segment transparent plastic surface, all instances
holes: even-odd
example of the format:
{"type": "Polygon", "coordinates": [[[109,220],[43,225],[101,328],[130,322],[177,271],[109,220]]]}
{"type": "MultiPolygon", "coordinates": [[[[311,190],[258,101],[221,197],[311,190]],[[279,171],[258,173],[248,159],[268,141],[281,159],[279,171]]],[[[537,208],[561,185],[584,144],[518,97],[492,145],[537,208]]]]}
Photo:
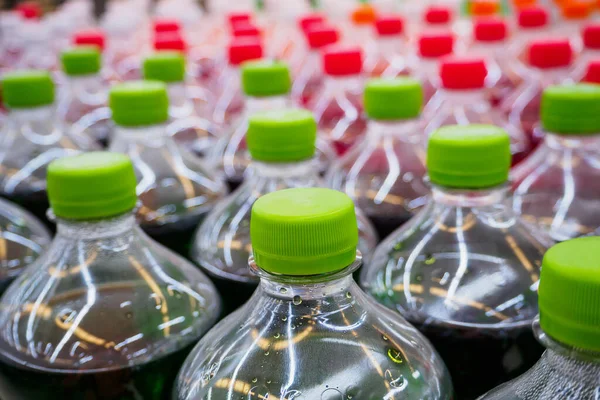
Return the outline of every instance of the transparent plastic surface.
{"type": "MultiPolygon", "coordinates": [[[[302,187],[320,187],[325,186],[319,177],[315,159],[303,162],[286,164],[253,162],[249,176],[243,184],[208,215],[197,231],[192,250],[192,258],[210,274],[217,277],[242,283],[258,283],[258,278],[248,269],[248,258],[251,252],[250,231],[250,221],[251,207],[258,198],[266,194],[279,190],[302,187]]],[[[367,256],[374,250],[378,240],[373,228],[368,220],[357,209],[357,216],[359,228],[359,250],[367,256]]]]}
{"type": "Polygon", "coordinates": [[[208,168],[200,158],[177,145],[172,137],[168,135],[166,127],[160,125],[133,129],[117,128],[115,138],[109,150],[127,154],[132,160],[138,180],[137,192],[142,204],[138,212],[141,227],[152,235],[161,235],[193,228],[200,220],[227,192],[226,186],[221,177],[208,168]]]}
{"type": "Polygon", "coordinates": [[[185,85],[180,83],[168,84],[169,102],[169,113],[171,121],[167,127],[168,134],[174,137],[177,143],[181,144],[185,148],[200,156],[206,156],[216,144],[221,134],[221,128],[209,120],[210,111],[209,106],[212,102],[212,97],[210,93],[198,86],[185,85]]]}
{"type": "Polygon", "coordinates": [[[543,142],[529,158],[512,172],[514,197],[513,206],[515,212],[520,213],[525,220],[535,224],[549,234],[555,241],[561,241],[587,234],[600,227],[600,199],[598,195],[600,191],[600,139],[598,135],[591,136],[557,135],[546,132],[543,142]]]}
{"type": "MultiPolygon", "coordinates": [[[[275,97],[255,98],[249,97],[246,102],[245,110],[239,122],[225,132],[225,133],[218,141],[208,157],[208,163],[224,173],[225,177],[232,187],[236,187],[243,181],[246,170],[250,164],[251,160],[246,143],[246,135],[249,117],[257,112],[277,110],[281,110],[290,107],[290,99],[286,96],[273,96],[275,97]]],[[[318,138],[316,145],[320,168],[322,170],[326,170],[335,155],[334,151],[325,140],[318,138]]]]}
{"type": "Polygon", "coordinates": [[[84,136],[94,141],[99,145],[105,147],[108,143],[114,132],[114,124],[111,119],[111,113],[108,107],[108,83],[104,81],[100,75],[88,76],[90,77],[69,78],[66,83],[67,87],[63,96],[58,103],[57,111],[59,119],[65,123],[71,130],[72,135],[77,137],[84,136]]]}
{"type": "Polygon", "coordinates": [[[86,398],[119,399],[164,399],[169,391],[177,370],[190,347],[216,321],[220,307],[219,297],[212,283],[194,266],[151,240],[136,226],[134,215],[129,213],[112,219],[90,222],[58,221],[58,233],[47,252],[21,274],[0,300],[0,372],[22,399],[77,399],[86,398]]]}
{"type": "Polygon", "coordinates": [[[322,139],[340,155],[344,153],[362,137],[366,131],[366,119],[363,111],[362,96],[363,87],[358,78],[335,78],[329,77],[325,82],[323,90],[308,107],[314,113],[318,126],[318,137],[322,139]]]}
{"type": "Polygon", "coordinates": [[[489,124],[501,127],[509,134],[511,142],[512,165],[516,165],[523,160],[530,154],[532,148],[529,138],[521,129],[521,124],[515,125],[508,120],[498,109],[492,107],[486,98],[486,92],[482,90],[457,91],[453,90],[439,90],[431,99],[423,113],[424,115],[429,116],[425,130],[428,135],[434,132],[437,128],[448,125],[489,124]]]}
{"type": "Polygon", "coordinates": [[[217,79],[216,87],[215,91],[216,95],[216,99],[213,110],[212,120],[216,123],[225,127],[234,127],[242,117],[245,110],[245,98],[242,92],[241,85],[241,74],[238,68],[230,67],[225,68],[217,79]]]}
{"type": "Polygon", "coordinates": [[[43,224],[28,212],[15,204],[0,198],[0,292],[1,294],[9,282],[15,277],[28,265],[37,259],[50,242],[51,238],[49,233],[43,224]]]}
{"type": "Polygon", "coordinates": [[[46,174],[46,169],[49,163],[56,159],[75,154],[82,150],[91,150],[96,146],[84,137],[76,137],[69,134],[64,126],[57,118],[53,108],[49,106],[25,110],[12,110],[4,124],[0,140],[0,192],[3,196],[13,199],[18,202],[31,203],[39,201],[45,202],[46,174]]]}
{"type": "Polygon", "coordinates": [[[509,96],[504,101],[500,106],[501,110],[508,116],[509,121],[512,125],[520,128],[530,139],[534,147],[540,142],[543,135],[539,127],[541,96],[544,88],[551,85],[567,82],[569,78],[569,69],[557,69],[548,71],[538,70],[532,70],[528,71],[522,84],[509,96]]]}
{"type": "Polygon", "coordinates": [[[411,120],[402,122],[369,121],[366,137],[353,146],[342,158],[333,163],[326,177],[328,186],[346,193],[353,199],[355,203],[373,222],[381,238],[385,237],[413,216],[412,215],[426,203],[430,189],[425,180],[426,173],[424,136],[417,120],[411,120]]]}
{"type": "Polygon", "coordinates": [[[417,79],[421,82],[423,93],[423,105],[427,105],[431,99],[438,90],[440,86],[439,75],[439,60],[434,58],[432,59],[428,59],[420,58],[414,55],[409,58],[409,74],[417,79]]]}
{"type": "Polygon", "coordinates": [[[369,77],[374,77],[393,78],[402,75],[406,75],[409,73],[406,59],[405,48],[406,44],[403,38],[395,36],[391,38],[385,37],[378,38],[373,49],[365,60],[364,69],[369,77]]]}
{"type": "Polygon", "coordinates": [[[292,98],[296,104],[303,106],[308,106],[323,89],[324,81],[324,76],[320,68],[322,61],[319,51],[311,51],[309,50],[306,55],[305,59],[300,64],[299,70],[293,82],[291,92],[292,98]]]}
{"type": "Polygon", "coordinates": [[[259,274],[262,283],[245,306],[216,325],[194,349],[179,374],[174,397],[181,400],[238,399],[264,399],[270,397],[285,399],[382,399],[387,398],[434,399],[452,399],[452,386],[444,365],[429,342],[400,316],[378,305],[362,292],[351,277],[352,270],[358,267],[358,262],[343,270],[332,274],[302,277],[276,276],[259,270],[250,260],[251,268],[259,274]]]}
{"type": "Polygon", "coordinates": [[[539,326],[539,321],[535,321],[534,328],[538,339],[547,349],[537,364],[530,370],[522,376],[495,389],[480,398],[480,400],[551,400],[558,399],[597,400],[600,392],[600,354],[588,352],[562,344],[545,335],[539,326]]]}
{"type": "Polygon", "coordinates": [[[528,330],[537,313],[537,286],[542,258],[546,250],[552,243],[548,237],[519,220],[506,201],[506,188],[469,192],[433,187],[432,201],[410,221],[391,235],[380,244],[361,275],[361,286],[382,304],[399,312],[428,335],[450,368],[458,395],[477,395],[523,371],[536,361],[540,354],[527,341],[521,342],[520,335],[532,336],[528,330]]]}

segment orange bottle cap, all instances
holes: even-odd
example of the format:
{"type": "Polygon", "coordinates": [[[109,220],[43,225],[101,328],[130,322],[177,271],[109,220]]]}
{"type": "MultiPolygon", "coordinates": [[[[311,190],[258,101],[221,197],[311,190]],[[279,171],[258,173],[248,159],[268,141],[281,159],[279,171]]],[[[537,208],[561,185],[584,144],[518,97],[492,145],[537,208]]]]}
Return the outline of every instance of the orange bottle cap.
{"type": "Polygon", "coordinates": [[[357,25],[366,25],[373,24],[377,18],[376,11],[374,7],[368,4],[361,4],[352,12],[351,17],[352,22],[357,25]]]}
{"type": "Polygon", "coordinates": [[[500,10],[500,6],[499,2],[495,1],[485,0],[476,0],[471,2],[471,14],[474,16],[489,16],[498,14],[500,10]]]}
{"type": "Polygon", "coordinates": [[[573,20],[584,19],[590,16],[590,15],[593,10],[593,3],[589,2],[577,1],[569,1],[562,4],[562,16],[566,19],[573,20]]]}

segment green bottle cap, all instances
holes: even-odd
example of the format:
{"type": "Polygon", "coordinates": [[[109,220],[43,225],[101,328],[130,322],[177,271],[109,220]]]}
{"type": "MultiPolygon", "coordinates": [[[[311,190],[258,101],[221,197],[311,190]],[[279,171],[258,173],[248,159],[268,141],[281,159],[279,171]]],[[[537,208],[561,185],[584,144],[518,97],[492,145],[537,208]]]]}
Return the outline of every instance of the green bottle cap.
{"type": "Polygon", "coordinates": [[[137,201],[136,190],[136,179],[132,163],[127,156],[119,153],[103,152],[92,152],[63,158],[54,161],[49,164],[47,172],[47,191],[51,207],[56,217],[79,220],[89,220],[106,218],[122,214],[131,210],[135,207],[137,201]]]}
{"type": "Polygon", "coordinates": [[[563,242],[554,246],[547,251],[543,259],[539,289],[540,325],[546,334],[558,341],[574,347],[596,352],[600,351],[600,237],[584,237],[563,242]]]}
{"type": "Polygon", "coordinates": [[[183,82],[185,77],[185,57],[181,52],[173,51],[162,51],[154,54],[145,59],[143,66],[143,71],[144,79],[161,81],[166,83],[179,82],[183,82]]]}
{"type": "Polygon", "coordinates": [[[586,135],[589,134],[600,134],[600,85],[588,84],[552,86],[545,89],[542,96],[541,105],[541,118],[543,129],[549,132],[561,134],[586,135]]]}
{"type": "Polygon", "coordinates": [[[168,98],[166,86],[164,83],[156,81],[133,81],[120,84],[113,87],[110,91],[109,101],[113,120],[118,125],[132,127],[160,124],[167,121],[168,117],[168,98]]]}
{"type": "Polygon", "coordinates": [[[373,79],[369,80],[365,88],[364,97],[365,110],[368,117],[375,120],[397,120],[412,119],[418,117],[421,110],[423,99],[423,91],[420,82],[411,78],[400,77],[392,79],[373,79]]]}
{"type": "Polygon", "coordinates": [[[54,84],[49,73],[45,71],[25,70],[5,74],[2,80],[2,92],[4,104],[9,108],[17,109],[26,108],[31,108],[50,105],[54,102],[55,94],[54,84]]]}
{"type": "Polygon", "coordinates": [[[70,76],[77,76],[97,74],[101,68],[101,54],[97,46],[79,46],[63,52],[61,58],[63,69],[66,74],[70,76]]]}
{"type": "Polygon", "coordinates": [[[268,272],[285,275],[313,275],[333,272],[344,268],[355,261],[358,238],[358,230],[353,201],[345,194],[331,189],[319,188],[296,188],[272,192],[258,199],[252,207],[250,230],[254,258],[257,265],[268,272]]]}
{"type": "Polygon", "coordinates": [[[264,97],[284,95],[288,93],[291,87],[291,81],[289,69],[285,63],[274,61],[250,61],[243,64],[241,71],[243,91],[246,95],[256,97],[264,97]]]}
{"type": "Polygon", "coordinates": [[[501,128],[490,125],[480,125],[474,124],[463,126],[456,125],[442,127],[434,132],[429,139],[427,154],[427,166],[430,179],[432,183],[446,187],[462,189],[477,189],[491,187],[507,182],[511,162],[510,141],[508,134],[501,128]]]}
{"type": "Polygon", "coordinates": [[[283,110],[260,112],[251,116],[249,120],[246,138],[248,149],[253,159],[266,162],[290,162],[306,160],[312,158],[315,152],[317,125],[311,112],[300,109],[283,110]]]}

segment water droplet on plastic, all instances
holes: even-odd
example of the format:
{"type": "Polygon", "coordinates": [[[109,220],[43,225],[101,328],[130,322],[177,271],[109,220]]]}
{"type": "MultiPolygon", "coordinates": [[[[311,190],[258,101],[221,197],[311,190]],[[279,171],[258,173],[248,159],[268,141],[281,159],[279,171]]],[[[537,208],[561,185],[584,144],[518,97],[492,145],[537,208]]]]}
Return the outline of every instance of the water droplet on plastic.
{"type": "Polygon", "coordinates": [[[282,400],[299,400],[304,398],[304,397],[300,391],[296,390],[288,390],[290,391],[286,391],[282,398],[282,400]]]}
{"type": "Polygon", "coordinates": [[[257,382],[257,378],[256,377],[252,379],[252,383],[256,383],[257,382]]]}
{"type": "Polygon", "coordinates": [[[125,315],[127,319],[131,319],[133,317],[133,313],[131,312],[127,312],[125,315]]]}
{"type": "Polygon", "coordinates": [[[384,341],[388,341],[389,340],[387,336],[385,335],[382,336],[382,337],[384,341]]]}
{"type": "Polygon", "coordinates": [[[402,355],[400,351],[394,348],[389,348],[387,352],[388,357],[395,363],[400,364],[404,362],[402,355]]]}
{"type": "Polygon", "coordinates": [[[288,289],[284,287],[280,287],[279,289],[279,293],[284,294],[286,294],[288,291],[288,289]]]}
{"type": "Polygon", "coordinates": [[[432,255],[431,254],[427,254],[424,262],[425,262],[426,265],[431,265],[435,263],[436,262],[436,258],[432,255]]]}
{"type": "Polygon", "coordinates": [[[282,319],[282,321],[285,321],[283,322],[287,321],[287,316],[283,316],[282,319]]]}
{"type": "MultiPolygon", "coordinates": [[[[265,386],[261,385],[259,386],[255,386],[250,389],[247,396],[247,399],[252,400],[268,400],[269,398],[269,394],[270,394],[268,390],[265,386]]],[[[255,379],[253,379],[253,383],[255,383],[255,379]]]]}
{"type": "Polygon", "coordinates": [[[293,304],[296,305],[300,305],[302,302],[302,300],[300,296],[297,295],[293,297],[293,304]]]}
{"type": "Polygon", "coordinates": [[[407,381],[399,371],[391,370],[389,369],[385,371],[385,377],[388,381],[391,387],[396,388],[400,388],[404,387],[407,383],[407,381]]]}
{"type": "Polygon", "coordinates": [[[321,396],[321,400],[343,400],[343,396],[341,392],[338,390],[333,388],[329,388],[322,392],[321,396]]]}
{"type": "Polygon", "coordinates": [[[352,295],[349,291],[347,292],[346,293],[346,297],[349,299],[353,298],[352,297],[352,295]]]}
{"type": "Polygon", "coordinates": [[[272,381],[270,379],[265,382],[268,384],[270,384],[272,381]]]}
{"type": "Polygon", "coordinates": [[[279,339],[281,335],[279,334],[281,333],[275,333],[274,336],[275,339],[279,339]]]}
{"type": "Polygon", "coordinates": [[[266,356],[267,356],[271,353],[268,351],[267,351],[263,354],[266,356]]]}

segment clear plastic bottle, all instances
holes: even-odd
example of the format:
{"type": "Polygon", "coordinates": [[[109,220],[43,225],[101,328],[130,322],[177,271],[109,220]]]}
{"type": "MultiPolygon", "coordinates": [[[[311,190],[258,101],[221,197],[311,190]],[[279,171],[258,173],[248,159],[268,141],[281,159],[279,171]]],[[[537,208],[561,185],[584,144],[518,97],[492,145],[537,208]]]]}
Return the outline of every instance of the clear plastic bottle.
{"type": "Polygon", "coordinates": [[[92,152],[55,161],[48,168],[48,191],[53,214],[57,223],[57,233],[45,255],[29,266],[6,291],[0,301],[0,374],[19,399],[56,399],[73,400],[87,398],[113,400],[134,399],[161,400],[167,398],[177,370],[194,344],[218,318],[220,307],[219,297],[210,280],[191,264],[150,239],[137,226],[133,211],[136,205],[135,176],[131,162],[125,155],[103,152],[92,152]]]}
{"type": "Polygon", "coordinates": [[[291,92],[292,98],[295,103],[302,106],[306,106],[323,90],[324,82],[324,75],[321,66],[321,51],[327,47],[339,41],[339,34],[336,28],[321,24],[316,23],[309,26],[305,34],[309,50],[299,69],[299,72],[294,80],[291,92]]]}
{"type": "Polygon", "coordinates": [[[516,20],[517,26],[508,49],[509,56],[513,59],[512,65],[516,72],[522,71],[523,67],[522,64],[527,64],[529,59],[528,54],[528,47],[531,42],[548,39],[551,33],[550,16],[548,12],[544,7],[538,6],[531,6],[518,11],[516,20]]]}
{"type": "Polygon", "coordinates": [[[600,301],[600,263],[600,237],[574,239],[556,245],[549,250],[544,257],[539,290],[539,305],[540,313],[533,326],[536,337],[547,348],[542,357],[534,367],[522,376],[495,389],[480,398],[480,400],[532,400],[563,399],[594,400],[598,398],[598,383],[600,379],[600,338],[597,321],[599,317],[597,305],[600,301]]]}
{"type": "Polygon", "coordinates": [[[531,336],[531,324],[537,313],[537,286],[543,254],[552,242],[543,232],[533,229],[513,212],[507,198],[507,182],[510,164],[510,141],[506,131],[491,125],[445,126],[433,133],[428,143],[427,165],[429,178],[433,186],[431,202],[411,220],[392,234],[379,245],[370,262],[362,272],[360,281],[365,290],[383,304],[399,312],[427,335],[444,359],[452,376],[458,398],[471,398],[523,372],[538,360],[541,350],[531,336]]]}
{"type": "Polygon", "coordinates": [[[70,135],[57,116],[54,107],[54,84],[49,74],[41,71],[19,71],[5,74],[2,80],[3,101],[9,111],[7,119],[3,125],[0,141],[0,194],[25,207],[39,218],[44,219],[48,206],[46,194],[46,168],[52,160],[93,148],[93,144],[82,137],[77,138],[70,135]]]}
{"type": "Polygon", "coordinates": [[[9,283],[29,265],[37,259],[50,243],[51,237],[48,231],[41,221],[37,219],[31,214],[17,205],[6,200],[0,198],[0,294],[5,290],[9,283]]]}
{"type": "Polygon", "coordinates": [[[372,48],[374,43],[374,24],[377,18],[377,11],[373,5],[367,2],[361,2],[350,12],[349,19],[349,23],[343,24],[344,28],[343,38],[349,43],[360,46],[363,52],[368,53],[370,48],[372,48]]]}
{"type": "Polygon", "coordinates": [[[250,229],[253,246],[253,255],[249,262],[251,270],[260,278],[260,285],[250,300],[241,308],[216,325],[198,344],[180,371],[174,397],[179,400],[260,398],[305,399],[378,399],[389,398],[426,399],[452,399],[452,386],[444,365],[430,343],[399,315],[378,305],[363,292],[353,280],[352,273],[361,263],[360,254],[356,252],[358,237],[354,203],[344,194],[330,189],[316,188],[296,188],[273,192],[258,199],[253,205],[250,229]]]}
{"type": "MultiPolygon", "coordinates": [[[[228,293],[224,300],[228,311],[232,311],[245,302],[254,290],[258,280],[247,267],[247,262],[251,249],[249,232],[250,208],[259,197],[273,191],[296,187],[308,187],[325,186],[319,176],[318,161],[315,156],[316,123],[311,113],[305,110],[282,109],[253,114],[249,119],[247,128],[246,139],[251,157],[247,178],[241,186],[222,202],[206,217],[196,233],[192,250],[192,259],[214,277],[221,293],[228,293]]],[[[377,244],[377,236],[369,221],[358,211],[360,236],[359,248],[366,258],[377,244]]]]}
{"type": "Polygon", "coordinates": [[[201,159],[178,145],[167,130],[168,112],[168,97],[166,84],[155,81],[141,81],[124,83],[113,87],[110,92],[110,104],[113,119],[116,125],[115,135],[109,150],[126,154],[132,159],[138,182],[137,191],[142,206],[137,210],[140,224],[145,231],[162,243],[182,254],[187,254],[192,233],[199,222],[227,193],[226,185],[220,176],[213,170],[209,169],[201,159]]]}
{"type": "Polygon", "coordinates": [[[532,149],[529,139],[520,128],[511,124],[500,110],[492,107],[486,96],[485,84],[488,71],[484,59],[455,57],[445,59],[441,64],[440,69],[441,87],[431,99],[423,112],[427,122],[425,133],[430,134],[440,127],[448,125],[489,124],[501,127],[508,132],[511,142],[512,165],[517,164],[526,158],[532,149]]]}
{"type": "Polygon", "coordinates": [[[422,89],[419,82],[410,78],[397,78],[395,79],[376,79],[368,82],[365,89],[364,99],[366,115],[369,119],[365,138],[357,143],[340,159],[333,163],[326,177],[328,186],[344,192],[352,198],[357,206],[365,213],[374,224],[380,237],[384,238],[409,219],[420,208],[427,202],[427,196],[430,192],[429,185],[425,183],[425,137],[418,119],[422,105],[422,89]]]}
{"type": "Polygon", "coordinates": [[[574,80],[578,82],[583,79],[587,71],[589,63],[595,60],[600,60],[600,23],[596,23],[594,24],[590,24],[585,27],[582,32],[582,38],[583,48],[576,61],[575,66],[571,74],[574,80]]]}
{"type": "Polygon", "coordinates": [[[542,133],[539,128],[540,102],[544,88],[551,85],[565,82],[571,80],[569,75],[573,57],[573,51],[570,43],[566,38],[553,40],[537,41],[530,43],[528,51],[528,71],[523,82],[512,95],[507,98],[500,106],[504,113],[508,115],[509,122],[523,131],[530,139],[534,148],[538,145],[542,137],[542,133]]]}
{"type": "Polygon", "coordinates": [[[185,80],[186,66],[185,57],[182,52],[170,51],[161,51],[144,59],[143,70],[144,79],[161,81],[166,84],[169,97],[169,112],[170,122],[167,128],[168,132],[182,146],[200,156],[206,156],[215,145],[221,133],[220,128],[208,119],[209,113],[210,94],[201,87],[189,84],[185,80]]]}
{"type": "Polygon", "coordinates": [[[408,74],[407,56],[408,54],[406,36],[404,30],[404,21],[401,17],[392,15],[379,17],[374,24],[377,35],[377,39],[375,42],[374,51],[367,53],[364,65],[364,69],[367,75],[371,77],[377,77],[390,78],[408,74]]]}
{"type": "Polygon", "coordinates": [[[581,34],[586,24],[589,23],[590,18],[596,7],[594,3],[581,0],[568,0],[559,4],[561,20],[555,27],[556,33],[561,36],[569,38],[574,49],[577,54],[581,52],[583,45],[581,34]]]}
{"type": "Polygon", "coordinates": [[[242,63],[247,61],[261,59],[263,56],[263,48],[261,43],[255,38],[246,38],[233,39],[228,48],[228,64],[219,76],[217,84],[217,89],[212,92],[216,94],[216,100],[211,120],[225,128],[233,127],[242,116],[244,109],[244,98],[242,88],[240,68],[242,63]]]}
{"type": "Polygon", "coordinates": [[[421,35],[418,39],[417,54],[412,57],[410,61],[409,68],[412,76],[421,81],[423,90],[423,104],[426,105],[438,89],[440,85],[439,78],[439,63],[441,59],[453,53],[454,45],[454,37],[450,32],[439,34],[427,34],[421,35]]]}
{"type": "Polygon", "coordinates": [[[468,52],[469,55],[484,58],[488,73],[486,79],[486,96],[488,100],[493,107],[497,106],[515,90],[522,81],[521,77],[510,65],[515,61],[505,55],[508,42],[508,26],[506,21],[500,18],[486,18],[474,21],[473,26],[473,40],[468,52]]]}
{"type": "Polygon", "coordinates": [[[544,91],[541,112],[542,127],[545,134],[542,142],[530,158],[513,171],[512,177],[514,194],[514,210],[549,233],[554,240],[561,241],[589,233],[600,227],[600,215],[597,211],[600,206],[600,124],[597,107],[600,101],[600,86],[585,84],[578,85],[552,86],[544,91]]]}
{"type": "Polygon", "coordinates": [[[414,25],[410,31],[417,38],[423,35],[432,35],[445,34],[453,31],[454,15],[453,10],[449,7],[442,5],[431,5],[422,11],[420,24],[417,25],[417,21],[412,22],[414,25]]]}
{"type": "Polygon", "coordinates": [[[57,103],[57,115],[71,131],[72,135],[78,137],[84,136],[95,142],[102,147],[106,147],[114,131],[114,125],[111,119],[111,114],[108,104],[108,85],[101,75],[101,55],[97,47],[87,46],[79,46],[62,53],[61,58],[63,70],[67,78],[65,88],[57,103]]]}
{"type": "Polygon", "coordinates": [[[314,113],[319,127],[319,138],[322,139],[340,155],[344,154],[353,144],[363,136],[366,130],[366,120],[363,112],[362,95],[363,88],[362,75],[363,58],[361,48],[353,47],[340,47],[326,49],[322,55],[322,63],[325,76],[324,86],[321,92],[308,104],[308,108],[314,113]]]}

